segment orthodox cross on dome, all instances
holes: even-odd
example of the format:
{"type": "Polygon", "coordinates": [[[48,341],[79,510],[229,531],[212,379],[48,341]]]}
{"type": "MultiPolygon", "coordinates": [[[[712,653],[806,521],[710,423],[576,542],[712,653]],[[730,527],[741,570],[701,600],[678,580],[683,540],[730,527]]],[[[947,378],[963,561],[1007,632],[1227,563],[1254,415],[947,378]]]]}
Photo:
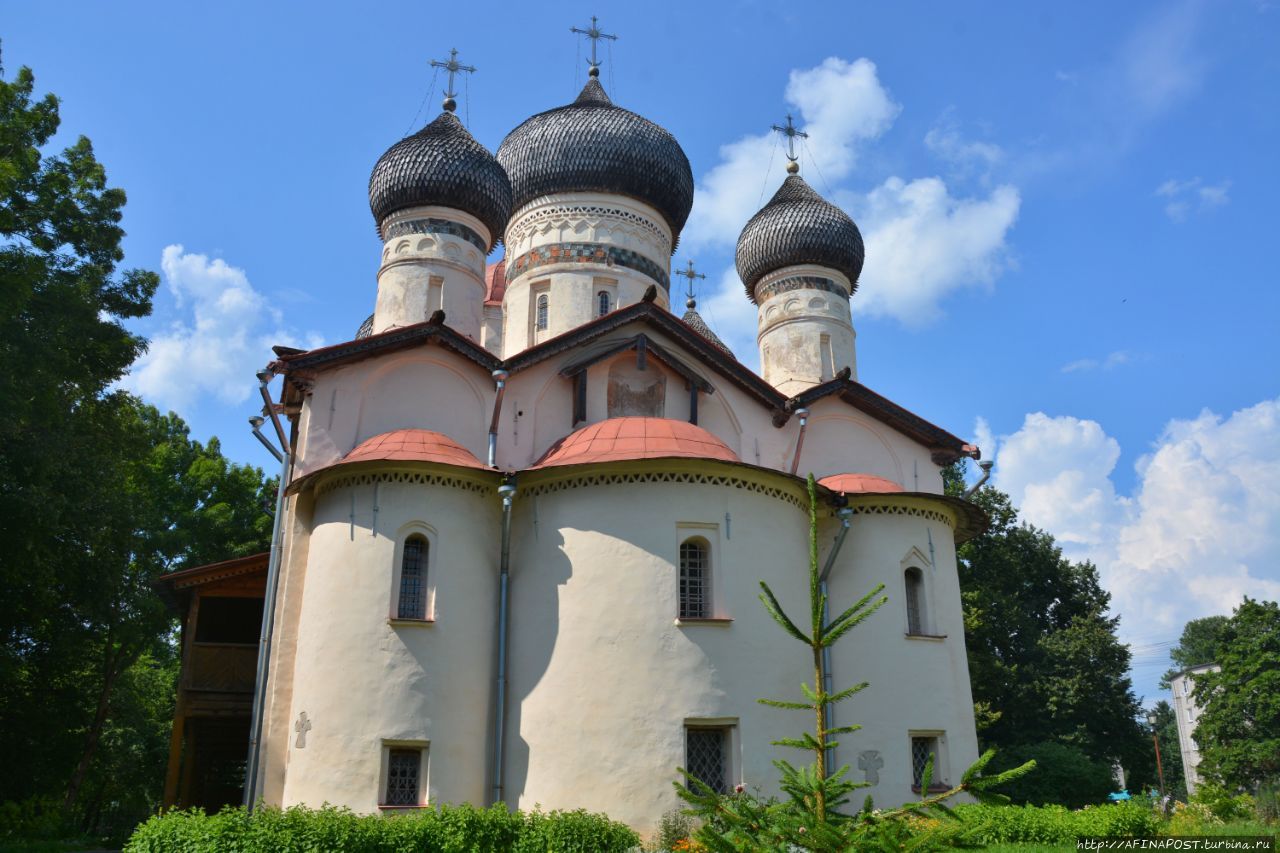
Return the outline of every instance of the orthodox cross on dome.
{"type": "Polygon", "coordinates": [[[599,64],[597,56],[597,44],[600,39],[617,40],[617,35],[604,33],[598,26],[598,17],[593,15],[590,27],[586,29],[571,26],[571,32],[587,36],[591,42],[591,56],[589,60],[589,77],[599,77],[599,64]]]}
{"type": "Polygon", "coordinates": [[[456,94],[454,90],[455,76],[458,72],[469,73],[477,71],[475,67],[461,64],[456,59],[458,51],[451,48],[450,59],[446,62],[431,59],[431,67],[447,69],[448,77],[443,105],[444,110],[452,112],[456,109],[456,94]]]}
{"type": "Polygon", "coordinates": [[[789,113],[786,117],[786,126],[772,125],[772,130],[782,133],[787,139],[787,152],[788,164],[786,169],[789,174],[799,174],[798,158],[795,151],[795,138],[807,139],[809,135],[795,128],[793,122],[793,118],[789,113]]]}
{"type": "Polygon", "coordinates": [[[705,274],[695,272],[694,262],[690,259],[687,263],[687,268],[682,270],[674,270],[672,274],[682,276],[688,278],[687,301],[687,308],[692,309],[696,307],[693,289],[695,279],[706,279],[705,274]]]}

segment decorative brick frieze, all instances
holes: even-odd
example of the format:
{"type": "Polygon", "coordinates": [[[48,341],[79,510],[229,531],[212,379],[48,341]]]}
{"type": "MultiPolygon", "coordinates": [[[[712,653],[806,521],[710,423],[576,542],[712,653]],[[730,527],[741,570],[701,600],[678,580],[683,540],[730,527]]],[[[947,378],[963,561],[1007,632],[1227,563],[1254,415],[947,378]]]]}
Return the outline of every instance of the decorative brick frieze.
{"type": "Polygon", "coordinates": [[[762,302],[775,295],[801,289],[808,289],[824,291],[839,295],[846,299],[850,299],[850,291],[836,281],[825,277],[800,275],[786,277],[776,281],[761,285],[756,289],[757,301],[762,302]]]}
{"type": "Polygon", "coordinates": [[[649,277],[665,289],[669,289],[669,277],[667,272],[649,258],[635,251],[601,243],[566,242],[537,247],[508,262],[506,268],[507,280],[511,281],[534,269],[553,264],[597,264],[609,267],[617,266],[635,270],[649,277]]]}
{"type": "Polygon", "coordinates": [[[386,225],[384,229],[384,237],[386,241],[399,237],[415,234],[432,234],[453,236],[468,242],[477,248],[483,257],[488,252],[482,237],[469,227],[449,220],[433,218],[422,218],[400,221],[386,225]]]}

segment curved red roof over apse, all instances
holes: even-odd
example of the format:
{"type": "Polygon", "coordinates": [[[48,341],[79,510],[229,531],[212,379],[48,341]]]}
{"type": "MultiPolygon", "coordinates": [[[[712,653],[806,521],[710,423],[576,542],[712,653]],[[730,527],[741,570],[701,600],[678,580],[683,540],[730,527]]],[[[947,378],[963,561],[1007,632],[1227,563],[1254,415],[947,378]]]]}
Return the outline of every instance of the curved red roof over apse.
{"type": "Polygon", "coordinates": [[[894,481],[876,475],[865,473],[843,473],[824,477],[819,480],[819,484],[833,491],[846,494],[867,493],[899,493],[904,491],[903,487],[894,481]]]}
{"type": "Polygon", "coordinates": [[[374,461],[414,461],[433,462],[471,468],[488,469],[470,451],[442,433],[421,429],[401,429],[375,436],[364,441],[347,454],[339,464],[374,461]]]}
{"type": "Polygon", "coordinates": [[[589,425],[572,433],[553,445],[533,467],[537,468],[643,459],[676,458],[710,459],[729,462],[740,462],[739,457],[718,438],[706,430],[687,422],[657,417],[617,417],[589,425]]]}

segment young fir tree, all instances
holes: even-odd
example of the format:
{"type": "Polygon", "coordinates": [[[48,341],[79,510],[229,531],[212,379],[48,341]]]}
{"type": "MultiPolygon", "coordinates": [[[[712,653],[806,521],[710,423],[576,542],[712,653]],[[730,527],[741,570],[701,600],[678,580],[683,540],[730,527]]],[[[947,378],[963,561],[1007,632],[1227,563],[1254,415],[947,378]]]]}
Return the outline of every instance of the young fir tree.
{"type": "MultiPolygon", "coordinates": [[[[809,513],[809,632],[803,632],[784,610],[772,590],[761,580],[761,602],[774,621],[788,634],[812,650],[814,684],[801,683],[805,701],[757,700],[772,707],[812,713],[815,729],[796,738],[785,738],[772,743],[813,753],[813,763],[798,768],[783,759],[773,761],[781,774],[779,786],[789,799],[781,802],[766,800],[740,789],[724,796],[680,767],[687,784],[674,783],[679,796],[692,806],[687,812],[704,821],[694,837],[711,851],[846,851],[894,838],[896,849],[906,831],[900,819],[917,812],[951,816],[945,801],[963,792],[982,802],[1007,803],[1009,798],[991,791],[995,786],[1021,777],[1035,767],[1034,761],[992,776],[982,775],[995,750],[990,750],[965,772],[959,785],[890,811],[874,812],[870,796],[860,811],[851,815],[839,810],[852,792],[869,784],[847,780],[848,764],[834,770],[826,766],[827,749],[839,746],[831,737],[859,730],[858,724],[826,728],[827,709],[868,687],[865,682],[828,694],[823,653],[886,603],[882,583],[828,623],[824,618],[828,602],[820,582],[817,535],[817,498],[814,476],[808,476],[809,513]]],[[[923,771],[920,789],[927,792],[932,781],[933,761],[931,757],[923,771]]]]}

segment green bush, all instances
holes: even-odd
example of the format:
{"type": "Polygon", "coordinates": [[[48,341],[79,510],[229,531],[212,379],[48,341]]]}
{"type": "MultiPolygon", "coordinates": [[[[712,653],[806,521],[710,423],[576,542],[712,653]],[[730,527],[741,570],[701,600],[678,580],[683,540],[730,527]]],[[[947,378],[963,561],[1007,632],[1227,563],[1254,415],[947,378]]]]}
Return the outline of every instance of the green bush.
{"type": "Polygon", "coordinates": [[[124,849],[128,853],[201,853],[232,850],[244,853],[318,853],[337,850],[346,853],[506,853],[546,853],[559,850],[568,853],[624,852],[640,844],[638,836],[630,829],[601,815],[584,812],[511,812],[499,805],[484,810],[466,805],[425,809],[402,815],[357,815],[349,810],[327,806],[316,811],[297,806],[285,810],[263,807],[249,815],[244,808],[226,809],[211,816],[198,809],[155,816],[138,828],[124,849]]]}
{"type": "Polygon", "coordinates": [[[1207,807],[1214,817],[1223,822],[1247,820],[1255,816],[1254,798],[1246,794],[1233,795],[1223,787],[1209,782],[1201,782],[1190,801],[1207,807]]]}
{"type": "Polygon", "coordinates": [[[1107,764],[1093,760],[1077,748],[1055,742],[1043,742],[1034,744],[1002,748],[991,763],[989,772],[995,772],[1019,766],[1029,760],[1036,760],[1036,769],[1018,779],[1001,786],[1000,791],[1009,797],[1012,803],[1036,805],[1056,804],[1075,809],[1094,804],[1106,803],[1108,794],[1116,788],[1112,769],[1107,764]]]}
{"type": "Polygon", "coordinates": [[[1280,777],[1260,784],[1255,797],[1255,805],[1258,819],[1266,824],[1272,824],[1280,822],[1280,777]]]}
{"type": "Polygon", "coordinates": [[[1059,844],[1069,843],[1079,836],[1092,836],[1114,838],[1156,835],[1160,827],[1160,819],[1147,804],[1135,801],[1088,807],[1074,812],[1058,805],[1041,806],[1008,806],[960,805],[954,811],[966,828],[962,835],[965,842],[982,845],[1014,843],[1059,844]]]}

